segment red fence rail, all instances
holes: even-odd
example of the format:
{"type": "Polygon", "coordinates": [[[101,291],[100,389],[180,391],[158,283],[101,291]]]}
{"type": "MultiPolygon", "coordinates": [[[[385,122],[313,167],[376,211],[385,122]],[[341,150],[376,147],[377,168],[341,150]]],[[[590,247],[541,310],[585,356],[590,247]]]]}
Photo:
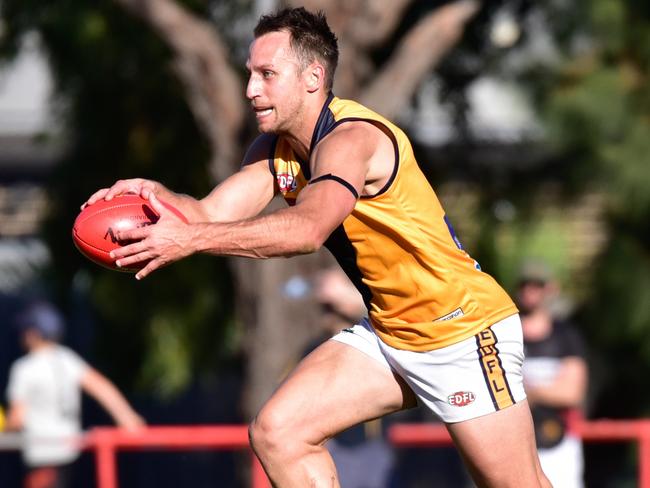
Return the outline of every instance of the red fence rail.
{"type": "MultiPolygon", "coordinates": [[[[121,451],[164,450],[184,451],[189,450],[245,450],[251,454],[251,488],[271,488],[261,466],[249,447],[247,426],[239,425],[216,425],[214,426],[171,426],[149,427],[134,433],[110,427],[93,428],[84,438],[85,448],[95,452],[97,488],[118,488],[117,452],[121,451]]],[[[586,442],[638,442],[638,488],[650,488],[650,419],[630,420],[585,420],[579,417],[569,418],[569,429],[586,442]]],[[[396,447],[435,447],[452,445],[452,441],[444,425],[429,423],[401,423],[392,425],[388,430],[388,440],[396,447]]],[[[4,446],[15,450],[20,445],[4,446]]]]}
{"type": "Polygon", "coordinates": [[[104,427],[92,429],[86,436],[84,440],[85,447],[95,451],[97,488],[118,488],[117,471],[117,452],[125,450],[154,450],[167,449],[180,451],[187,450],[207,449],[220,450],[248,450],[251,455],[251,487],[256,488],[270,488],[270,484],[259,462],[249,448],[248,429],[246,425],[216,425],[214,426],[171,426],[149,427],[137,432],[130,432],[111,427],[104,427]]]}
{"type": "MultiPolygon", "coordinates": [[[[650,419],[630,420],[595,420],[591,421],[578,417],[570,417],[568,426],[569,430],[586,442],[638,442],[638,488],[650,488],[650,419]]],[[[443,424],[404,423],[391,426],[388,432],[390,443],[396,447],[426,447],[447,446],[452,444],[449,434],[443,424]]]]}

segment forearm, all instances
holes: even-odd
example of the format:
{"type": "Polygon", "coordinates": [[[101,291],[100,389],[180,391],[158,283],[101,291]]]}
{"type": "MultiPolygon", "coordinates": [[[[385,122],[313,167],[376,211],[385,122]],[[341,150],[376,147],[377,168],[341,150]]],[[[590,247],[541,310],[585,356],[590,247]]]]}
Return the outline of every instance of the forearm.
{"type": "Polygon", "coordinates": [[[579,407],[582,403],[586,395],[588,380],[588,375],[586,362],[582,358],[574,357],[568,357],[562,361],[561,368],[553,382],[548,384],[534,385],[526,385],[526,391],[530,402],[559,408],[564,408],[579,407]]]}
{"type": "Polygon", "coordinates": [[[117,425],[122,425],[127,424],[135,413],[121,393],[109,382],[105,382],[97,393],[97,400],[102,404],[113,419],[117,425]]]}
{"type": "Polygon", "coordinates": [[[191,222],[204,222],[209,221],[209,218],[205,208],[202,202],[188,195],[174,192],[163,185],[157,182],[154,192],[159,199],[171,205],[176,208],[191,222]]]}
{"type": "Polygon", "coordinates": [[[311,253],[319,249],[327,236],[320,231],[312,218],[308,218],[301,213],[290,208],[277,211],[271,214],[230,223],[198,223],[191,226],[194,237],[192,241],[197,251],[210,254],[248,257],[253,258],[266,258],[311,253]]]}
{"type": "Polygon", "coordinates": [[[528,399],[531,404],[535,404],[558,408],[573,408],[581,406],[585,394],[578,388],[558,388],[550,386],[548,387],[527,387],[526,391],[528,399]]]}
{"type": "Polygon", "coordinates": [[[24,423],[24,408],[22,403],[12,403],[7,413],[4,427],[6,431],[19,431],[23,429],[24,423]]]}
{"type": "Polygon", "coordinates": [[[106,378],[94,369],[89,369],[83,378],[81,383],[84,391],[93,397],[110,415],[118,426],[129,428],[135,428],[144,424],[139,415],[133,410],[127,401],[117,388],[106,378]]]}

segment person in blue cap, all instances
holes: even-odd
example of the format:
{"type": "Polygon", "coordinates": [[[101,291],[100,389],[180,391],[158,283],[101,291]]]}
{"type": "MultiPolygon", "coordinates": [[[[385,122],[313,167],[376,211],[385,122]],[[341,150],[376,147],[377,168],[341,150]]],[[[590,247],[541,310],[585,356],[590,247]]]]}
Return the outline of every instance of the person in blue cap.
{"type": "Polygon", "coordinates": [[[63,338],[64,324],[62,315],[50,302],[34,301],[28,305],[18,317],[17,322],[23,347],[28,353],[14,362],[11,366],[7,391],[8,409],[5,430],[22,432],[24,436],[22,455],[26,469],[24,488],[63,488],[68,486],[73,464],[80,452],[78,438],[81,433],[81,392],[85,392],[95,398],[112,417],[117,425],[129,429],[138,429],[145,423],[110,380],[89,365],[76,353],[58,342],[63,338]]]}

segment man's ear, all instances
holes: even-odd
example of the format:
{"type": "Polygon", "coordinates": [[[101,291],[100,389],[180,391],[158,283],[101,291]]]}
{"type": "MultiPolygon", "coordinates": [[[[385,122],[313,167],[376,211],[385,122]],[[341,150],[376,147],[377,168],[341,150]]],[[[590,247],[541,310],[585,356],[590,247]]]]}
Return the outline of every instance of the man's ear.
{"type": "Polygon", "coordinates": [[[308,92],[311,93],[316,92],[323,84],[325,80],[325,70],[323,66],[319,63],[313,63],[306,69],[306,81],[308,92]]]}

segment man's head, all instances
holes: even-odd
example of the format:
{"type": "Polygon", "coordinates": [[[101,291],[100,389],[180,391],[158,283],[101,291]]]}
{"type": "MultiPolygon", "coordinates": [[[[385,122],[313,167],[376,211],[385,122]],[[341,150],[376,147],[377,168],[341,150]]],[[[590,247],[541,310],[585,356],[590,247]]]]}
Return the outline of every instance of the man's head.
{"type": "Polygon", "coordinates": [[[64,331],[64,324],[63,319],[59,311],[50,303],[43,301],[36,301],[29,304],[18,316],[16,320],[16,324],[22,336],[22,339],[26,348],[31,350],[34,346],[44,342],[56,342],[60,340],[64,331]]]}
{"type": "Polygon", "coordinates": [[[303,8],[281,10],[274,14],[263,16],[255,29],[255,39],[251,45],[247,67],[250,72],[246,93],[255,110],[260,132],[288,132],[301,123],[311,107],[307,106],[309,98],[320,108],[322,100],[331,89],[334,73],[338,59],[338,50],[336,37],[329,28],[323,14],[311,14],[303,8]]]}
{"type": "Polygon", "coordinates": [[[254,30],[254,35],[256,39],[266,34],[274,32],[287,32],[290,36],[290,46],[296,58],[299,62],[299,68],[301,72],[308,68],[312,63],[316,61],[322,64],[325,70],[324,88],[328,91],[332,89],[334,75],[338,61],[338,44],[336,36],[330,29],[324,14],[320,12],[314,14],[301,7],[292,9],[283,9],[274,14],[262,16],[254,30]]]}

